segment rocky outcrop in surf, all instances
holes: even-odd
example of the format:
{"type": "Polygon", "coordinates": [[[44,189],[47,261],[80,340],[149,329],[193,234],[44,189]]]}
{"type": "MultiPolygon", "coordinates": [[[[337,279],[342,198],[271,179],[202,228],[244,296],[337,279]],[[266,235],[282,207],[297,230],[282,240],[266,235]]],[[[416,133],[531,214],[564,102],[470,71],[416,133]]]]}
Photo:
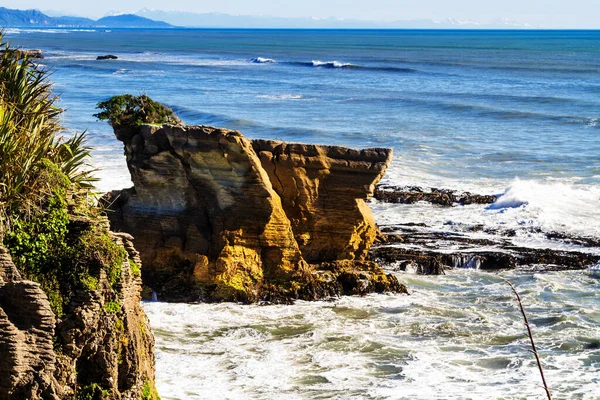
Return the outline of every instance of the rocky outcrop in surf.
{"type": "MultiPolygon", "coordinates": [[[[596,239],[567,236],[554,232],[543,234],[549,241],[558,240],[557,245],[567,244],[575,248],[571,250],[556,248],[534,248],[514,245],[509,237],[515,233],[508,231],[486,232],[492,234],[485,238],[472,237],[462,233],[441,232],[426,226],[406,224],[382,228],[382,234],[371,250],[370,257],[388,269],[427,275],[439,275],[450,269],[459,268],[488,270],[517,269],[532,271],[541,271],[579,270],[588,268],[600,262],[600,256],[596,251],[590,252],[590,248],[599,249],[600,244],[596,239]]],[[[479,227],[473,227],[472,231],[478,231],[479,227]]],[[[537,234],[542,232],[531,232],[537,234]]]]}
{"type": "Polygon", "coordinates": [[[454,190],[434,188],[427,189],[416,186],[408,187],[398,187],[386,185],[382,185],[377,187],[374,194],[374,198],[383,202],[399,204],[413,204],[419,202],[426,202],[437,205],[449,207],[456,205],[487,204],[494,203],[498,197],[494,195],[481,195],[468,192],[458,192],[454,190]]]}
{"type": "Polygon", "coordinates": [[[101,55],[96,57],[96,60],[117,60],[118,58],[118,56],[110,54],[106,54],[108,55],[101,55]]]}
{"type": "MultiPolygon", "coordinates": [[[[600,262],[600,241],[594,237],[583,237],[565,232],[545,231],[538,227],[522,225],[518,227],[505,227],[502,223],[495,226],[457,224],[457,229],[444,229],[422,223],[416,224],[406,222],[382,227],[382,235],[378,237],[376,244],[371,250],[370,257],[389,270],[404,271],[422,274],[442,274],[448,269],[459,268],[490,270],[517,269],[541,271],[570,270],[586,269],[600,262]],[[536,245],[529,248],[516,238],[530,238],[536,245]]],[[[375,191],[374,198],[381,202],[399,204],[429,203],[436,207],[453,207],[475,205],[486,205],[486,209],[497,209],[502,202],[502,197],[495,195],[484,195],[447,189],[379,185],[375,191]]],[[[455,224],[451,221],[445,221],[444,226],[450,227],[455,224]]]]}
{"type": "Polygon", "coordinates": [[[202,126],[165,125],[115,126],[115,135],[124,143],[127,162],[134,184],[133,188],[110,193],[105,198],[113,228],[133,235],[144,265],[144,282],[164,300],[184,300],[287,301],[291,299],[317,299],[334,295],[407,290],[392,275],[388,275],[375,263],[365,259],[378,230],[366,201],[385,172],[391,159],[391,149],[355,150],[341,147],[283,143],[278,141],[250,140],[238,132],[202,126]]]}

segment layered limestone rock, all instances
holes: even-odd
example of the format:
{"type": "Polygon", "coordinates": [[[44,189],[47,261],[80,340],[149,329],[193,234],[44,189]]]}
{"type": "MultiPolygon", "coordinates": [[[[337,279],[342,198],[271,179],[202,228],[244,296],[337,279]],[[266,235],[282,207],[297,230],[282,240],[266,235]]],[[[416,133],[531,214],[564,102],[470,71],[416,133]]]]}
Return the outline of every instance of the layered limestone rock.
{"type": "Polygon", "coordinates": [[[0,247],[0,399],[94,399],[98,398],[123,399],[155,399],[154,380],[154,340],[145,315],[140,305],[140,285],[139,270],[132,271],[132,266],[140,262],[128,236],[114,234],[114,241],[126,247],[129,257],[122,265],[120,284],[112,288],[105,275],[100,277],[97,288],[93,290],[79,290],[73,293],[69,308],[60,318],[53,313],[47,296],[38,283],[22,279],[6,249],[0,247]]]}
{"type": "Polygon", "coordinates": [[[313,299],[336,294],[376,291],[403,291],[402,287],[393,276],[388,276],[375,264],[364,260],[377,232],[372,215],[365,202],[372,194],[376,183],[381,179],[391,159],[391,149],[354,150],[341,147],[291,144],[274,141],[249,140],[238,132],[208,127],[174,125],[115,128],[116,137],[123,142],[134,188],[111,193],[104,198],[112,211],[109,216],[113,228],[133,235],[144,265],[144,283],[157,292],[159,298],[170,300],[225,300],[254,301],[262,299],[305,298],[313,299]],[[348,275],[360,276],[352,288],[348,275]]]}

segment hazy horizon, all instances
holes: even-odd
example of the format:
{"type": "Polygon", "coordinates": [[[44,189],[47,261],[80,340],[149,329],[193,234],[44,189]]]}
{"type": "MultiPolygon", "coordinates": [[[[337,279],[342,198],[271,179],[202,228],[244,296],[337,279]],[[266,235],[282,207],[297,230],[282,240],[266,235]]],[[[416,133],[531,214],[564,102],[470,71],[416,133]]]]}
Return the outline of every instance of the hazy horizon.
{"type": "Polygon", "coordinates": [[[331,0],[324,4],[317,0],[306,0],[302,2],[275,2],[271,0],[257,0],[250,2],[239,0],[225,0],[218,5],[206,2],[197,3],[183,0],[173,0],[167,4],[156,0],[131,0],[125,7],[122,1],[108,0],[98,3],[76,3],[64,0],[55,0],[49,9],[47,1],[35,0],[5,0],[3,6],[8,8],[50,10],[55,14],[74,15],[97,19],[111,13],[133,13],[145,8],[172,12],[207,13],[224,13],[232,15],[296,18],[331,18],[381,22],[423,20],[446,20],[450,18],[462,21],[469,21],[482,24],[503,20],[523,25],[529,25],[541,28],[558,28],[595,29],[600,28],[600,22],[596,17],[600,12],[600,3],[595,0],[573,0],[567,3],[560,0],[540,0],[528,2],[513,0],[492,3],[473,0],[456,0],[452,2],[440,0],[423,0],[417,4],[406,0],[357,0],[351,1],[331,0]]]}

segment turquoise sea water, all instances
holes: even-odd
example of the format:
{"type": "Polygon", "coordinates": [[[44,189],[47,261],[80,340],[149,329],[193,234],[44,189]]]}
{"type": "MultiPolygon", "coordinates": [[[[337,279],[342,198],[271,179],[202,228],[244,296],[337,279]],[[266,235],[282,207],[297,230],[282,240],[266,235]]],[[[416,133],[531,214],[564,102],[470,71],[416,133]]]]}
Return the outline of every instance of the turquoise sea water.
{"type": "MultiPolygon", "coordinates": [[[[286,30],[6,30],[9,40],[25,48],[42,48],[46,57],[39,62],[51,70],[68,129],[87,130],[105,191],[130,185],[120,145],[108,125],[93,118],[96,103],[118,93],[144,93],[174,108],[186,123],[214,125],[242,131],[246,136],[359,147],[393,147],[395,160],[384,181],[388,184],[446,188],[503,195],[496,207],[474,206],[441,208],[426,204],[406,206],[372,202],[379,224],[424,223],[430,230],[484,236],[485,228],[515,230],[514,245],[571,249],[578,246],[544,237],[550,231],[600,239],[600,31],[308,31],[286,30]],[[96,61],[96,55],[117,54],[118,60],[96,61]],[[474,234],[470,227],[484,226],[474,234]]],[[[456,399],[543,398],[516,307],[497,275],[473,270],[458,270],[440,278],[398,274],[415,292],[410,297],[374,296],[292,306],[249,307],[234,305],[200,305],[144,304],[157,334],[158,388],[165,399],[257,398],[322,399],[456,399]]],[[[555,398],[600,399],[600,282],[593,270],[555,273],[507,272],[499,274],[515,280],[528,305],[555,398]]],[[[584,248],[589,252],[600,253],[599,248],[584,248]]]]}

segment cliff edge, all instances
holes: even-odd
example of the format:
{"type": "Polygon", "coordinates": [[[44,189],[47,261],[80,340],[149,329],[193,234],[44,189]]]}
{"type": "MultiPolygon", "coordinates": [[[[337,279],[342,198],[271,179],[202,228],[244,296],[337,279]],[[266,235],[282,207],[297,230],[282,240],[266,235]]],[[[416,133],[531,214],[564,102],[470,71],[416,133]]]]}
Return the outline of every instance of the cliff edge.
{"type": "Polygon", "coordinates": [[[0,246],[0,399],[158,399],[154,386],[154,341],[148,320],[140,305],[140,271],[134,267],[140,261],[129,236],[121,234],[111,234],[116,245],[127,251],[127,257],[122,260],[118,284],[111,284],[109,277],[103,272],[90,290],[79,289],[72,294],[69,305],[61,316],[57,317],[47,295],[39,283],[23,279],[14,264],[8,250],[0,246]]]}

